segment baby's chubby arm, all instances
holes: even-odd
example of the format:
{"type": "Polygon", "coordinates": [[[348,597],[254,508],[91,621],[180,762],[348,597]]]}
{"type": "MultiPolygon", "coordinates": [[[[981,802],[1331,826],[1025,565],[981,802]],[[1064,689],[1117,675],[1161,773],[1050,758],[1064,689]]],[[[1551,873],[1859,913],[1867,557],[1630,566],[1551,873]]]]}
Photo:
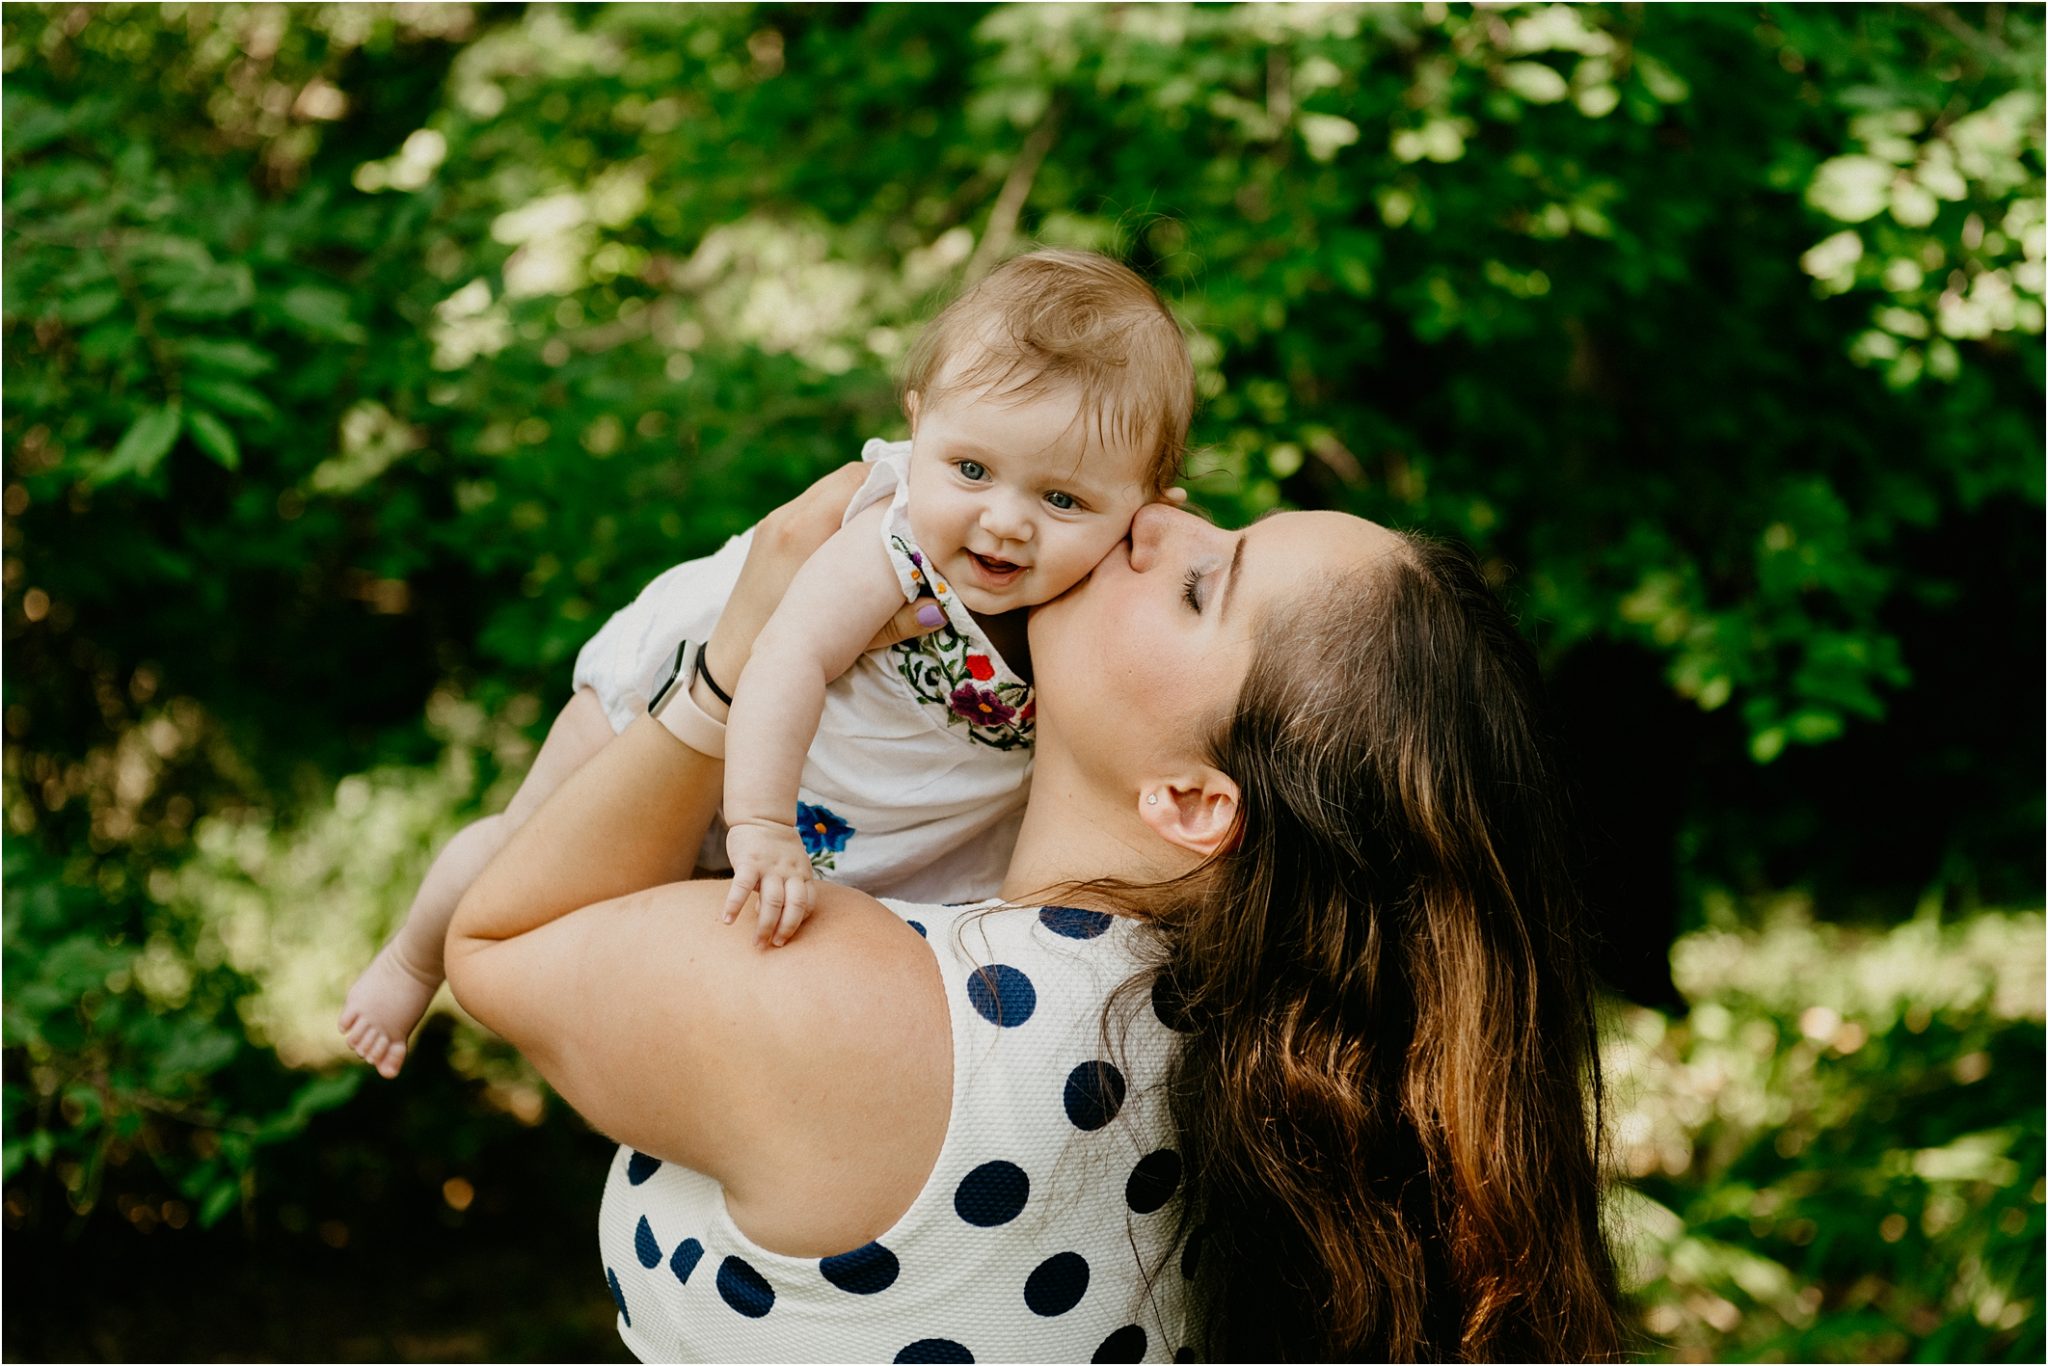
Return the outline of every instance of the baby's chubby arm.
{"type": "Polygon", "coordinates": [[[757,938],[785,942],[809,911],[812,898],[810,861],[794,826],[795,808],[804,761],[819,724],[827,685],[854,663],[880,629],[903,607],[904,597],[882,541],[881,526],[886,507],[879,504],[860,513],[809,556],[760,634],[736,687],[728,725],[724,812],[729,826],[728,851],[736,872],[724,913],[729,922],[758,887],[761,904],[757,938]]]}

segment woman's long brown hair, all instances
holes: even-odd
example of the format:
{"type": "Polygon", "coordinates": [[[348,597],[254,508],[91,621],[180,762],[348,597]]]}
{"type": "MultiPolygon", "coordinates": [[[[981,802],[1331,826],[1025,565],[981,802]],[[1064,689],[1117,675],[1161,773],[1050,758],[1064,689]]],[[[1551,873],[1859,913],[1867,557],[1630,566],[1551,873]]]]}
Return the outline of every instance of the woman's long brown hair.
{"type": "Polygon", "coordinates": [[[1154,915],[1165,955],[1152,997],[1188,1031],[1169,1085],[1188,1170],[1207,1338],[1207,1361],[1386,1359],[1565,1360],[1615,1356],[1620,1336],[1613,1273],[1597,1215],[1598,1062],[1558,777],[1545,751],[1533,655],[1465,552],[1406,537],[1403,551],[1267,624],[1237,704],[1212,743],[1212,761],[1241,785],[1240,838],[1234,850],[1166,887],[1102,889],[1154,915]]]}

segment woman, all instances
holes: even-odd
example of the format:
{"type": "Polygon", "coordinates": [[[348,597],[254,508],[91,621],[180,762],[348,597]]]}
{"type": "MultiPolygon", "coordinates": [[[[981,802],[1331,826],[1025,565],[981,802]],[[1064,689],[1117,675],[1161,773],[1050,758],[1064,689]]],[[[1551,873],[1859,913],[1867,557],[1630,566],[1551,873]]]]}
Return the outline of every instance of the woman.
{"type": "MultiPolygon", "coordinates": [[[[768,951],[720,918],[722,883],[677,883],[718,800],[721,766],[648,720],[634,723],[539,810],[465,897],[448,938],[449,977],[464,1007],[516,1044],[591,1123],[622,1142],[602,1216],[607,1279],[637,1353],[915,1360],[1418,1357],[1557,1359],[1612,1355],[1618,1335],[1585,1103],[1596,1060],[1551,776],[1534,725],[1530,655],[1466,558],[1337,513],[1287,513],[1230,533],[1160,504],[1086,582],[1030,619],[1039,729],[1033,792],[997,908],[892,908],[844,888],[825,888],[816,917],[788,947],[768,951]],[[1103,1047],[1065,1075],[1062,1113],[1034,1089],[1057,1083],[1083,1019],[1103,1047]],[[1033,1014],[1065,1031],[1054,1063],[1023,1042],[1033,1014]],[[1005,1125],[1030,1158],[971,1162],[1005,1125]]],[[[763,525],[739,588],[707,647],[716,676],[738,677],[754,632],[805,552],[835,525],[845,491],[828,482],[763,525]]]]}

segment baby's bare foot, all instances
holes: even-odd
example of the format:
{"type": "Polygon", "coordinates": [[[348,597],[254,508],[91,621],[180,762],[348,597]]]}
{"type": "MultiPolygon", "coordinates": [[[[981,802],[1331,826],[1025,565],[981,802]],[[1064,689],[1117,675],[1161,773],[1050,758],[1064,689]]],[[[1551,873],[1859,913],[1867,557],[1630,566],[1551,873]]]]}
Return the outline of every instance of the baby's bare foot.
{"type": "Polygon", "coordinates": [[[384,947],[348,992],[338,1026],[352,1049],[387,1079],[397,1076],[406,1055],[408,1037],[423,1015],[442,979],[409,964],[396,939],[384,947]]]}

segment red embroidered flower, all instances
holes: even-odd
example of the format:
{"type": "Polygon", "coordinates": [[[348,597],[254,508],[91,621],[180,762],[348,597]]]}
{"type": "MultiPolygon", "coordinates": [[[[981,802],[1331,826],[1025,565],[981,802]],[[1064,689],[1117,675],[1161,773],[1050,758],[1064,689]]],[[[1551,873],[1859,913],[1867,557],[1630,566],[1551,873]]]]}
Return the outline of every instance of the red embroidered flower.
{"type": "Polygon", "coordinates": [[[1030,722],[1035,719],[1035,696],[1032,700],[1027,701],[1019,713],[1019,721],[1030,722]]]}
{"type": "Polygon", "coordinates": [[[965,660],[966,669],[973,678],[979,681],[987,681],[993,678],[994,670],[991,662],[988,657],[977,654],[968,654],[965,660]]]}

